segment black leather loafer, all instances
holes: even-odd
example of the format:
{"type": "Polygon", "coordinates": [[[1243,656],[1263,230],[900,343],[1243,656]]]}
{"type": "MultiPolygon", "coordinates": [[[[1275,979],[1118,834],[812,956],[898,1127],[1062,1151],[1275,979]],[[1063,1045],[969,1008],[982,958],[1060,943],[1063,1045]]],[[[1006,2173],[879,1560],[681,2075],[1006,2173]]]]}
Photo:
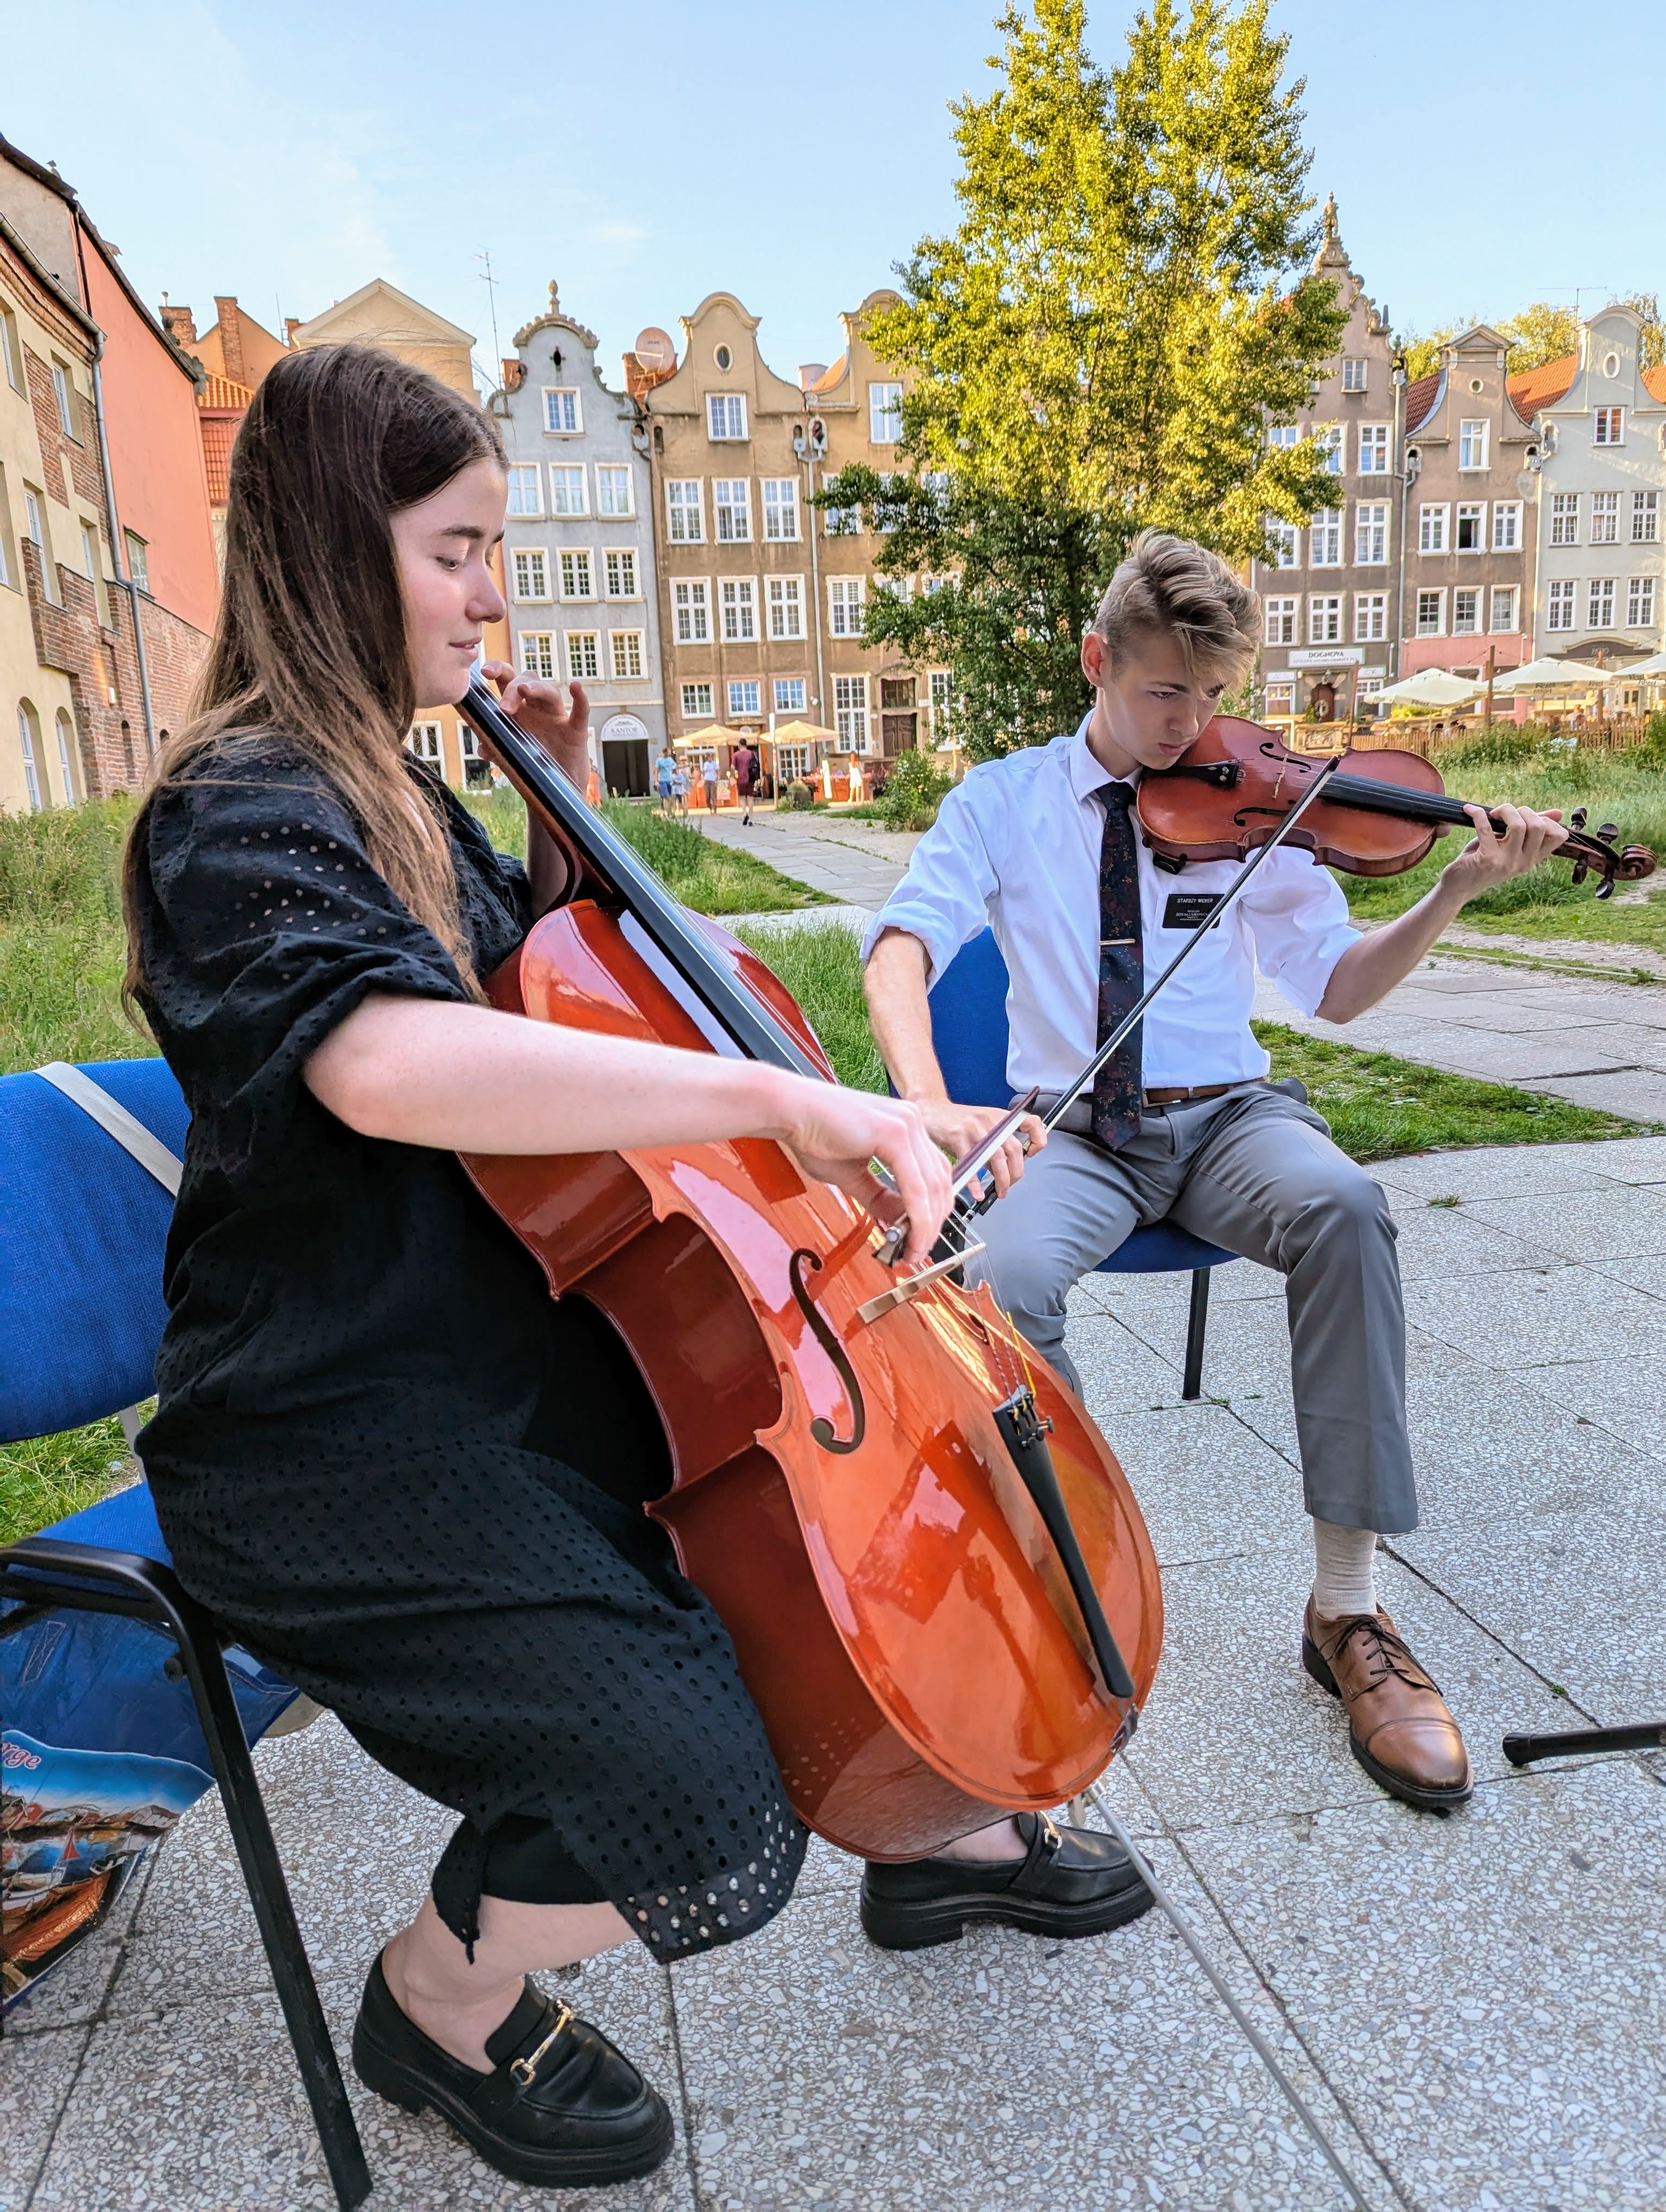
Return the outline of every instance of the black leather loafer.
{"type": "Polygon", "coordinates": [[[970,1921],[993,1922],[1049,1937],[1079,1937],[1102,1933],[1136,1918],[1155,1902],[1148,1887],[1119,1844],[1108,1833],[1059,1826],[1049,1815],[1019,1814],[1016,1823],[1028,1851],[1022,1862],[970,1863],[940,1857],[899,1864],[867,1863],[860,1897],[862,1926],[873,1942],[891,1950],[924,1948],[956,1940],[970,1921]]]}
{"type": "Polygon", "coordinates": [[[455,2059],[422,2032],[395,2003],[378,1958],[371,1968],[354,2033],[352,2055],[358,2077],[374,2092],[413,2112],[431,2106],[495,2169],[520,2182],[569,2188],[604,2185],[647,2174],[662,2163],[672,2143],[672,2123],[666,2103],[601,2032],[526,1985],[515,2008],[486,2044],[494,2070],[484,2074],[455,2059]]]}

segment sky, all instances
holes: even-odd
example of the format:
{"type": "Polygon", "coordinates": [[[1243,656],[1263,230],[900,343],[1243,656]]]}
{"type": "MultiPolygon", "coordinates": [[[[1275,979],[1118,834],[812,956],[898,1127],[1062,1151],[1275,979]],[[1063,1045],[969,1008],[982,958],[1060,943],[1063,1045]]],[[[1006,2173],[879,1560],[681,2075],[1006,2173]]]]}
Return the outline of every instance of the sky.
{"type": "MultiPolygon", "coordinates": [[[[433,0],[58,0],[54,8],[0,0],[0,131],[40,161],[55,160],[153,307],[165,291],[211,324],[215,293],[229,293],[274,331],[381,276],[476,334],[482,375],[559,280],[562,308],[599,333],[605,373],[647,325],[671,331],[708,291],[732,290],[762,322],[759,342],[779,374],[839,352],[838,314],[888,282],[921,235],[953,226],[956,157],[948,101],[992,85],[994,0],[842,0],[839,7],[783,7],[779,0],[504,0],[476,14],[433,0]]],[[[1273,22],[1291,38],[1289,76],[1304,77],[1315,197],[1335,191],[1352,264],[1401,332],[1509,313],[1540,296],[1592,310],[1614,294],[1666,289],[1657,125],[1666,81],[1658,1],[1612,0],[1597,23],[1548,0],[1398,0],[1392,7],[1274,0],[1273,22]]],[[[1134,9],[1123,0],[1089,0],[1089,43],[1104,65],[1117,62],[1134,9]]]]}

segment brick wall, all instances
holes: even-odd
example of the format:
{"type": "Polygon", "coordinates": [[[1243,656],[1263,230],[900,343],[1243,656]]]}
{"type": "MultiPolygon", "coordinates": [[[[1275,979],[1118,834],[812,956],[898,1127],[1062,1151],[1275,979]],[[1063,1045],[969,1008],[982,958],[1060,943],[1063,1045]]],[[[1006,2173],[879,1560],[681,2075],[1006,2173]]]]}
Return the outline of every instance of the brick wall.
{"type": "Polygon", "coordinates": [[[159,744],[167,735],[177,734],[189,718],[191,702],[211,641],[204,634],[157,602],[141,594],[140,603],[153,713],[159,744]]]}
{"type": "Polygon", "coordinates": [[[137,787],[149,764],[131,623],[122,592],[109,593],[113,628],[106,628],[100,618],[91,581],[60,563],[56,573],[60,599],[55,604],[43,591],[40,548],[27,540],[21,550],[37,659],[67,675],[74,704],[85,791],[89,797],[104,797],[117,789],[137,787]]]}

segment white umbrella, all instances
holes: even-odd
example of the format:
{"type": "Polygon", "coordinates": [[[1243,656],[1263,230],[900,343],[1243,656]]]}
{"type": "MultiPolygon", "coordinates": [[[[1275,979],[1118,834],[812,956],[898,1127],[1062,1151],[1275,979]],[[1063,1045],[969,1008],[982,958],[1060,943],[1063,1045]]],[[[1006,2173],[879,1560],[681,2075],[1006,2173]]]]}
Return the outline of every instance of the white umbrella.
{"type": "Polygon", "coordinates": [[[1655,654],[1617,673],[1623,678],[1652,678],[1666,675],[1666,651],[1655,654]]]}
{"type": "Polygon", "coordinates": [[[1439,708],[1454,706],[1474,698],[1484,687],[1472,681],[1456,678],[1440,670],[1429,667],[1376,694],[1379,702],[1439,708]]]}
{"type": "Polygon", "coordinates": [[[1617,680],[1618,672],[1607,672],[1590,665],[1550,658],[1539,658],[1517,668],[1499,668],[1495,673],[1494,690],[1500,693],[1563,685],[1584,685],[1608,684],[1617,680]]]}

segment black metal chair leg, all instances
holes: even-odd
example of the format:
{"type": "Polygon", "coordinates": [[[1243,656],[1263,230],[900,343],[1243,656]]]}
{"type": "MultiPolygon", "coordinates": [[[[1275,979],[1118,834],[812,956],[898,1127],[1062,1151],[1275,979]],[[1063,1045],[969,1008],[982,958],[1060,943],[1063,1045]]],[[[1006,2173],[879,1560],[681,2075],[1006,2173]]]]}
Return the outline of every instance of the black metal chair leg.
{"type": "MultiPolygon", "coordinates": [[[[191,1685],[210,1758],[328,2169],[342,2212],[351,2212],[370,2195],[371,2179],[325,2018],[300,1933],[211,1618],[186,1594],[170,1569],[137,1555],[33,1539],[11,1548],[0,1566],[27,1570],[30,1583],[58,1602],[88,1609],[135,1613],[159,1621],[173,1633],[191,1685]],[[83,1576],[114,1584],[127,1601],[75,1587],[83,1576]]],[[[20,1577],[8,1573],[0,1585],[8,1596],[21,1595],[20,1577]]]]}
{"type": "Polygon", "coordinates": [[[1201,1394],[1202,1371],[1210,1284],[1210,1270],[1201,1267],[1192,1272],[1188,1331],[1183,1384],[1183,1400],[1196,1401],[1201,1394]]]}
{"type": "Polygon", "coordinates": [[[1523,1766],[1538,1759],[1614,1752],[1636,1751],[1666,1747],[1666,1722],[1651,1722],[1557,1732],[1511,1734],[1503,1738],[1502,1751],[1513,1765],[1523,1766]]]}

